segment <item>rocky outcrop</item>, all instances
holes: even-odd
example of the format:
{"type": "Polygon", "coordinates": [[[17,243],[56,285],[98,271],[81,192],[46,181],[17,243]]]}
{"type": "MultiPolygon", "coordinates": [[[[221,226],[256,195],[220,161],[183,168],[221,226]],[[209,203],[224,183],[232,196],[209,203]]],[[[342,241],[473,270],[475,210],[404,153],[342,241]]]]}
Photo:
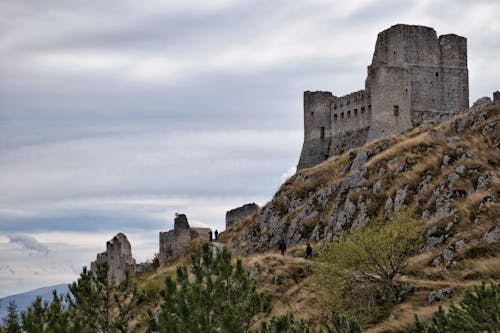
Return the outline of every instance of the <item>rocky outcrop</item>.
{"type": "Polygon", "coordinates": [[[254,214],[258,211],[259,207],[257,204],[253,203],[249,203],[237,208],[228,211],[227,210],[225,219],[226,229],[227,229],[232,225],[237,222],[243,220],[248,217],[252,216],[254,214]]]}
{"type": "MultiPolygon", "coordinates": [[[[490,106],[461,113],[443,123],[435,124],[428,123],[401,136],[382,139],[330,159],[312,168],[300,170],[283,185],[268,204],[263,207],[233,236],[229,237],[235,248],[250,253],[275,248],[282,238],[289,247],[309,241],[327,241],[340,236],[344,231],[361,226],[374,218],[385,218],[407,206],[417,216],[424,220],[428,226],[422,251],[430,251],[438,247],[444,249],[451,244],[455,245],[443,252],[435,263],[447,267],[455,261],[455,254],[463,244],[458,241],[465,239],[458,233],[471,231],[470,224],[483,224],[486,229],[495,219],[499,204],[498,174],[500,138],[498,123],[500,119],[500,106],[490,106]]],[[[490,234],[487,239],[494,238],[490,234]]],[[[467,238],[469,242],[475,238],[467,238]]]]}
{"type": "Polygon", "coordinates": [[[125,234],[119,233],[106,243],[106,251],[98,254],[96,260],[91,263],[91,271],[95,274],[97,270],[97,265],[100,264],[107,263],[109,268],[108,273],[108,277],[109,281],[114,281],[119,283],[125,280],[128,274],[135,275],[136,264],[134,258],[132,257],[131,246],[125,234]]]}
{"type": "Polygon", "coordinates": [[[176,214],[174,221],[174,229],[166,232],[159,232],[159,260],[161,265],[175,259],[184,253],[184,252],[194,238],[199,238],[208,241],[209,239],[210,228],[190,228],[187,218],[185,214],[176,214]]]}

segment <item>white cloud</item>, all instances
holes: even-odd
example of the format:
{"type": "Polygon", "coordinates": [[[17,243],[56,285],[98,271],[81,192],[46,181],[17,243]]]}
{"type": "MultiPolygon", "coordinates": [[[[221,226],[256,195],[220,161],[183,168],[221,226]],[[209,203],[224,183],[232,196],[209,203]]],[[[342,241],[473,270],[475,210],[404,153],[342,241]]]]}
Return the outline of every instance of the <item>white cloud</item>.
{"type": "Polygon", "coordinates": [[[7,238],[8,238],[10,243],[17,244],[24,248],[28,250],[34,251],[38,253],[46,255],[50,252],[48,246],[40,242],[33,237],[28,235],[18,234],[7,234],[7,238]]]}

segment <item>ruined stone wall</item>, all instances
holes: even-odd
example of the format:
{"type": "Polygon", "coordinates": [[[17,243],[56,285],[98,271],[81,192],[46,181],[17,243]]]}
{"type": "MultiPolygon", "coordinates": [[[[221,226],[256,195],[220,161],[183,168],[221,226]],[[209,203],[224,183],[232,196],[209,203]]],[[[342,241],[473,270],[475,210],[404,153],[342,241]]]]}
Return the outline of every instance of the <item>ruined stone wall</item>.
{"type": "Polygon", "coordinates": [[[200,238],[208,241],[210,229],[208,228],[190,228],[187,218],[185,214],[176,214],[174,221],[174,229],[166,232],[159,232],[159,258],[160,264],[164,264],[176,258],[183,253],[193,239],[200,238]]]}
{"type": "Polygon", "coordinates": [[[191,240],[191,233],[187,219],[187,217],[183,214],[177,214],[174,220],[174,229],[166,232],[159,232],[159,260],[161,265],[173,259],[182,253],[183,249],[188,245],[191,240]]]}
{"type": "Polygon", "coordinates": [[[126,279],[127,274],[135,275],[136,264],[134,258],[132,257],[131,246],[127,238],[123,233],[119,233],[109,241],[106,244],[106,251],[98,254],[96,260],[91,263],[91,271],[95,274],[97,271],[97,265],[100,264],[107,263],[109,268],[108,273],[108,277],[109,281],[113,281],[120,283],[126,279]]]}
{"type": "Polygon", "coordinates": [[[258,211],[259,207],[258,205],[254,203],[249,203],[226,212],[225,222],[226,224],[226,230],[237,221],[240,221],[254,214],[258,211]]]}
{"type": "Polygon", "coordinates": [[[371,115],[371,110],[370,97],[365,90],[361,90],[342,97],[336,97],[332,93],[319,91],[313,92],[305,91],[304,96],[304,142],[298,168],[305,168],[319,163],[332,156],[354,147],[358,146],[366,141],[366,134],[368,131],[371,115]]]}

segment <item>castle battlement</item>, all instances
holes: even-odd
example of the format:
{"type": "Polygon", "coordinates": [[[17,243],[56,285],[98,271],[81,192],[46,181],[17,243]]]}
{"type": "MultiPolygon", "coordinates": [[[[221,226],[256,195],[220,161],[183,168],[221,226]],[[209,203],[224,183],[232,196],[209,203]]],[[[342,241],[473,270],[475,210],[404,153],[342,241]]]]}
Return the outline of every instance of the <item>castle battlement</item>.
{"type": "Polygon", "coordinates": [[[398,134],[443,114],[451,115],[468,107],[467,39],[454,34],[442,35],[438,37],[434,29],[429,27],[398,24],[379,33],[377,39],[371,65],[368,66],[368,73],[364,89],[339,97],[328,91],[304,92],[304,142],[298,168],[310,167],[344,151],[364,144],[376,138],[398,134]]]}

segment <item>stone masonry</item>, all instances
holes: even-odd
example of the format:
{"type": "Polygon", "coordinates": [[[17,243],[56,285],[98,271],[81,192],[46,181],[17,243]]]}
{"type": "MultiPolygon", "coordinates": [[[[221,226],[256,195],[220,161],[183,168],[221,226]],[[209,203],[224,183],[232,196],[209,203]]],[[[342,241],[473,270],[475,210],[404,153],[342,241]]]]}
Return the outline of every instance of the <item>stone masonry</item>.
{"type": "Polygon", "coordinates": [[[176,214],[174,221],[174,229],[167,232],[159,232],[159,260],[161,265],[166,263],[176,258],[184,252],[193,239],[198,238],[208,241],[209,237],[210,228],[190,228],[187,218],[185,214],[176,214]]]}
{"type": "Polygon", "coordinates": [[[96,260],[91,263],[91,271],[95,274],[97,270],[97,265],[107,262],[109,267],[108,276],[109,281],[113,281],[119,283],[125,280],[127,274],[135,275],[136,264],[134,258],[132,257],[131,246],[125,234],[119,233],[106,243],[106,251],[98,254],[96,260]]]}
{"type": "Polygon", "coordinates": [[[244,219],[254,214],[258,211],[259,207],[257,204],[253,203],[249,203],[237,208],[231,210],[226,212],[225,225],[226,230],[232,225],[236,222],[244,219]]]}
{"type": "Polygon", "coordinates": [[[437,36],[435,30],[429,27],[398,24],[378,34],[372,61],[365,83],[365,89],[340,97],[326,91],[304,92],[304,141],[298,169],[310,167],[322,162],[330,157],[378,138],[398,134],[439,116],[441,120],[468,108],[469,98],[467,59],[467,38],[452,34],[437,36]]]}

